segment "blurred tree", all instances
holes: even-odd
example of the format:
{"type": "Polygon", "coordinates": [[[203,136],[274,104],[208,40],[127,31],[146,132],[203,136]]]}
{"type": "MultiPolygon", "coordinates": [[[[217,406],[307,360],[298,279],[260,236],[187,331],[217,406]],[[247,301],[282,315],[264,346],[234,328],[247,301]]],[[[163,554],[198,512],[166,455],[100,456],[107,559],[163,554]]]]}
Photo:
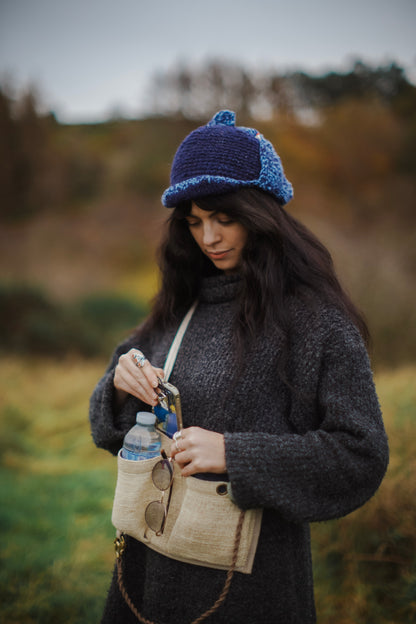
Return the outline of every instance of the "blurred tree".
{"type": "Polygon", "coordinates": [[[213,103],[217,102],[219,104],[219,108],[225,107],[225,102],[227,99],[229,88],[228,81],[222,64],[216,61],[213,61],[207,65],[206,72],[208,85],[213,103]]]}
{"type": "Polygon", "coordinates": [[[215,60],[211,60],[201,67],[186,65],[182,63],[164,73],[159,71],[153,76],[151,90],[155,113],[175,115],[191,119],[196,118],[202,118],[221,108],[232,108],[238,110],[243,118],[252,116],[256,100],[260,95],[256,82],[255,76],[243,67],[237,64],[215,60]]]}
{"type": "Polygon", "coordinates": [[[293,97],[290,92],[290,88],[289,81],[279,74],[273,74],[269,78],[266,90],[266,97],[268,100],[271,110],[278,113],[285,118],[292,117],[294,112],[293,97]]]}
{"type": "Polygon", "coordinates": [[[192,74],[185,65],[179,66],[179,69],[176,78],[177,83],[178,101],[178,112],[186,111],[189,104],[192,87],[192,74]]]}
{"type": "Polygon", "coordinates": [[[17,140],[16,126],[12,117],[11,106],[11,101],[4,91],[0,89],[0,161],[2,164],[0,168],[0,217],[4,217],[7,213],[12,202],[16,185],[15,182],[15,166],[13,156],[15,153],[15,147],[17,140]]]}
{"type": "Polygon", "coordinates": [[[36,94],[34,90],[29,90],[15,103],[8,94],[2,91],[0,97],[0,123],[2,140],[0,144],[3,171],[0,177],[0,194],[2,198],[0,213],[1,218],[14,219],[23,217],[34,212],[43,199],[39,181],[39,175],[41,171],[46,153],[45,146],[48,134],[47,121],[38,116],[36,109],[36,94]]]}
{"type": "Polygon", "coordinates": [[[218,59],[207,61],[203,66],[180,65],[154,75],[152,89],[154,96],[155,112],[161,114],[172,113],[190,118],[205,118],[210,112],[223,108],[233,108],[243,117],[253,116],[255,109],[268,110],[275,114],[285,116],[298,115],[303,116],[306,109],[320,109],[348,99],[373,98],[389,106],[408,114],[412,107],[409,102],[410,98],[414,104],[416,87],[410,84],[405,75],[404,70],[394,63],[374,68],[357,59],[350,71],[342,73],[332,71],[320,76],[312,76],[301,71],[281,74],[273,70],[268,72],[250,71],[241,65],[218,59]],[[267,84],[266,88],[260,88],[261,84],[267,84]],[[259,107],[259,99],[264,100],[259,107]]]}
{"type": "Polygon", "coordinates": [[[40,212],[51,208],[60,210],[69,204],[90,198],[97,193],[103,180],[102,161],[93,150],[89,150],[77,140],[70,141],[61,140],[65,133],[60,134],[61,128],[52,113],[42,114],[38,112],[39,105],[36,89],[32,87],[18,98],[14,98],[4,89],[0,89],[0,156],[2,164],[0,175],[0,220],[11,221],[31,217],[40,212]]]}
{"type": "Polygon", "coordinates": [[[241,69],[240,88],[240,112],[243,118],[247,118],[252,116],[253,101],[256,96],[256,90],[254,82],[250,75],[248,71],[241,69]]]}
{"type": "MultiPolygon", "coordinates": [[[[392,112],[379,102],[370,99],[360,103],[355,100],[349,100],[328,109],[323,120],[320,135],[322,141],[327,150],[327,161],[325,167],[327,185],[348,201],[348,213],[361,221],[379,219],[383,210],[389,211],[389,205],[397,191],[396,183],[392,187],[392,177],[397,167],[397,159],[401,149],[402,133],[400,124],[392,112]]],[[[400,213],[406,206],[397,202],[396,214],[400,213]]]]}
{"type": "Polygon", "coordinates": [[[350,99],[375,98],[389,105],[393,105],[397,97],[407,91],[411,85],[405,77],[404,70],[393,63],[384,67],[372,68],[360,61],[356,61],[351,71],[344,74],[334,72],[330,72],[322,76],[311,76],[301,72],[291,75],[297,78],[305,102],[314,106],[326,106],[335,104],[341,100],[350,99]]]}

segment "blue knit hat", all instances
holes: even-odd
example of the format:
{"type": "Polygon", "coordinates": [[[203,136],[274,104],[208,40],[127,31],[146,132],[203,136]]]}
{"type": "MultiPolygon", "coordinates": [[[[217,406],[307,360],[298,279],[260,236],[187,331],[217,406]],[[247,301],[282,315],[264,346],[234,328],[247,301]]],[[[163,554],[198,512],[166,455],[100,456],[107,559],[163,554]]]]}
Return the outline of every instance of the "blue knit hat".
{"type": "Polygon", "coordinates": [[[173,207],[185,200],[193,200],[199,197],[223,193],[246,187],[253,187],[261,189],[277,197],[282,204],[286,204],[293,196],[292,184],[286,179],[280,159],[272,145],[255,129],[235,126],[235,112],[223,110],[216,114],[207,125],[199,127],[188,135],[180,145],[174,157],[170,176],[171,186],[163,193],[162,202],[166,207],[173,207]]]}

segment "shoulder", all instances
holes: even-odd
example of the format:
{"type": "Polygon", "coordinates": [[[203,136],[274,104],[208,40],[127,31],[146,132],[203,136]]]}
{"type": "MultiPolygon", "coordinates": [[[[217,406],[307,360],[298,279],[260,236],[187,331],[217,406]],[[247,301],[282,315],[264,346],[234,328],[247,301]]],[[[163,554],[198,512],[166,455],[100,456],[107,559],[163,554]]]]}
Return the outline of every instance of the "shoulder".
{"type": "Polygon", "coordinates": [[[339,352],[340,356],[344,352],[358,351],[363,354],[367,354],[366,348],[358,328],[347,313],[335,305],[312,294],[301,298],[291,298],[289,302],[291,323],[290,332],[291,346],[298,352],[319,355],[332,352],[339,352]]]}
{"type": "Polygon", "coordinates": [[[358,333],[358,330],[346,312],[334,304],[313,293],[306,292],[302,297],[289,296],[287,304],[289,307],[292,320],[293,329],[301,329],[301,324],[306,324],[306,328],[310,326],[317,330],[325,332],[341,328],[351,328],[358,333]]]}
{"type": "Polygon", "coordinates": [[[312,305],[303,301],[292,301],[294,322],[290,337],[290,344],[288,358],[288,368],[294,388],[299,387],[304,397],[318,397],[322,405],[326,405],[337,397],[339,401],[354,398],[355,402],[362,400],[364,406],[370,401],[374,413],[379,409],[375,392],[370,359],[367,349],[358,329],[346,312],[327,302],[317,301],[312,305]]]}

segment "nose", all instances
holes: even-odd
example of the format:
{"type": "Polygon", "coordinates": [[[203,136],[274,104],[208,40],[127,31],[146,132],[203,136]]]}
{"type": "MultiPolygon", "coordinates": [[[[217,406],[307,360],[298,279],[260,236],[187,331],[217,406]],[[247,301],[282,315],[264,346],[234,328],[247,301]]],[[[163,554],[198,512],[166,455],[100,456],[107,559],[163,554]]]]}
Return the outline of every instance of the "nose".
{"type": "Polygon", "coordinates": [[[203,225],[203,242],[204,246],[209,247],[221,241],[221,232],[219,226],[215,222],[211,220],[207,220],[203,225]]]}

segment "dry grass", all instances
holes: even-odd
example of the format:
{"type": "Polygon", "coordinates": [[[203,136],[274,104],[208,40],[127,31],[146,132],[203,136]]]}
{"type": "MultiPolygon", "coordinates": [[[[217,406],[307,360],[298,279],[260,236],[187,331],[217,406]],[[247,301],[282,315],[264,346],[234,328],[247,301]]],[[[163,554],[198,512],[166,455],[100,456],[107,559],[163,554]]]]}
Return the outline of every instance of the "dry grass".
{"type": "MultiPolygon", "coordinates": [[[[0,580],[0,619],[12,624],[59,623],[86,624],[98,621],[109,582],[113,558],[110,516],[116,469],[114,457],[93,447],[87,417],[89,396],[106,364],[100,360],[65,359],[60,361],[27,357],[3,359],[0,363],[0,401],[1,499],[0,525],[3,535],[0,580]]],[[[391,448],[391,460],[387,475],[378,493],[366,506],[341,520],[313,526],[314,563],[318,620],[320,624],[406,624],[416,618],[416,438],[413,434],[416,411],[416,366],[393,371],[379,372],[376,380],[391,448]]]]}
{"type": "Polygon", "coordinates": [[[321,622],[327,624],[390,624],[407,623],[416,620],[416,439],[414,435],[416,412],[416,366],[393,371],[386,371],[379,374],[376,379],[378,391],[390,444],[390,464],[385,478],[378,492],[365,506],[341,520],[313,526],[317,607],[321,622]]]}

